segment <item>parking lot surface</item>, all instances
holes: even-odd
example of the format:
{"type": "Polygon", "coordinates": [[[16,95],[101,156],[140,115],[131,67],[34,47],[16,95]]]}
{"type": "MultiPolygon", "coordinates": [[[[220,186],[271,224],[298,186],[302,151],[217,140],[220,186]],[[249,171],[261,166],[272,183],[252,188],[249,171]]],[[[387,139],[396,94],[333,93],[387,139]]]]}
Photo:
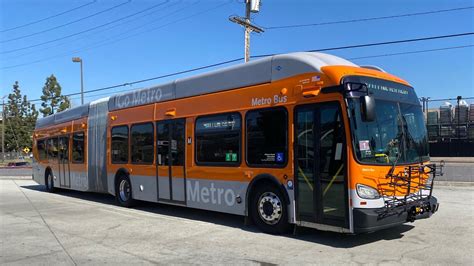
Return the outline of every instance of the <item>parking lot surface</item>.
{"type": "Polygon", "coordinates": [[[160,204],[140,203],[134,210],[115,206],[113,197],[108,195],[76,192],[63,190],[56,194],[46,193],[43,187],[28,179],[0,179],[0,264],[41,264],[45,265],[58,264],[71,265],[96,264],[250,264],[262,265],[283,264],[456,264],[474,265],[474,186],[435,186],[434,194],[441,204],[440,209],[432,218],[369,234],[359,235],[345,235],[308,229],[299,230],[297,235],[275,236],[261,233],[253,226],[244,226],[242,217],[160,204]]]}

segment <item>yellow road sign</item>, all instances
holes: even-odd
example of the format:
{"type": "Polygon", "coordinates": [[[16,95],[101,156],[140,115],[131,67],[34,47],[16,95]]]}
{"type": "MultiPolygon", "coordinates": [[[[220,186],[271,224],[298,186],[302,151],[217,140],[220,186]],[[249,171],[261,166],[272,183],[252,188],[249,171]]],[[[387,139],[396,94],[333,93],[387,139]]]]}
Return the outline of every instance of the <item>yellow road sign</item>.
{"type": "Polygon", "coordinates": [[[27,147],[26,147],[22,150],[26,153],[29,153],[30,149],[27,147]]]}

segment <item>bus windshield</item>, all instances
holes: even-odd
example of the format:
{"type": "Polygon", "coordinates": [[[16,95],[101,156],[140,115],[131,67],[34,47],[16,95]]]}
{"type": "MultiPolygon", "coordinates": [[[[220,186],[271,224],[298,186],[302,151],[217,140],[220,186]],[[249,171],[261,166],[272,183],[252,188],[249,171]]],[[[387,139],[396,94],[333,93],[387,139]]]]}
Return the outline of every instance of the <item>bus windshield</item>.
{"type": "MultiPolygon", "coordinates": [[[[371,93],[375,98],[376,120],[369,122],[362,121],[360,103],[357,97],[348,99],[349,109],[351,113],[351,125],[353,132],[353,142],[356,157],[361,163],[390,165],[397,164],[405,164],[421,162],[429,160],[427,133],[421,108],[412,88],[400,84],[394,83],[387,87],[389,91],[393,91],[393,98],[385,89],[381,95],[374,86],[370,86],[377,80],[371,78],[370,83],[366,83],[371,93]],[[406,90],[410,90],[410,94],[415,98],[409,98],[407,94],[400,96],[395,95],[406,90]]],[[[387,86],[386,81],[383,86],[387,86]]]]}

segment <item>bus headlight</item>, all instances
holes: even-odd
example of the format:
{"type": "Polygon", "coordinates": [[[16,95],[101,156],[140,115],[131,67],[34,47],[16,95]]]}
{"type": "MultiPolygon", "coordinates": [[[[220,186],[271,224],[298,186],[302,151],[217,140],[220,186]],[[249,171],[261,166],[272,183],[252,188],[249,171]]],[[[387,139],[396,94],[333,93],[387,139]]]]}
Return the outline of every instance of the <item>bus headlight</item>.
{"type": "Polygon", "coordinates": [[[359,197],[365,199],[376,199],[380,198],[380,195],[376,189],[366,185],[358,184],[356,185],[356,190],[359,197]]]}

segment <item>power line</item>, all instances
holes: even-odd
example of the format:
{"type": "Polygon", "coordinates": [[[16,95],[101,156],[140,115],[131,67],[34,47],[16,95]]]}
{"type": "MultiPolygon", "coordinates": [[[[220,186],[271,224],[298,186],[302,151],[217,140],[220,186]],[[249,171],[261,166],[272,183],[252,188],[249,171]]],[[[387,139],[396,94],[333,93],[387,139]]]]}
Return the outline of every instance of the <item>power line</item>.
{"type": "Polygon", "coordinates": [[[24,24],[10,28],[6,29],[0,31],[0,33],[6,32],[21,28],[29,26],[35,24],[54,18],[71,12],[82,8],[88,6],[97,2],[97,0],[95,0],[93,1],[80,6],[64,11],[51,16],[34,21],[24,24]]]}
{"type": "MultiPolygon", "coordinates": [[[[84,94],[107,90],[120,87],[129,86],[136,84],[169,77],[188,73],[220,66],[244,60],[244,58],[243,57],[203,66],[182,71],[167,74],[163,75],[135,81],[109,86],[83,92],[84,94]]],[[[376,55],[372,57],[375,57],[393,56],[396,55],[411,54],[429,52],[448,50],[455,49],[465,48],[474,46],[474,45],[467,45],[465,46],[445,47],[443,48],[422,50],[414,51],[410,51],[402,53],[381,55],[376,55]]],[[[80,92],[64,95],[68,97],[72,96],[80,95],[80,92]]],[[[331,49],[338,50],[341,48],[339,47],[335,47],[333,48],[324,48],[326,51],[331,49]]],[[[259,55],[255,56],[252,56],[252,58],[258,58],[267,56],[269,55],[259,55]]],[[[34,102],[41,101],[41,99],[35,99],[28,102],[34,102]]],[[[365,58],[364,56],[359,58],[352,58],[352,60],[365,58]]],[[[317,49],[312,51],[318,51],[317,49]]],[[[350,49],[349,47],[345,49],[350,49]]],[[[369,58],[369,56],[366,57],[369,58]]]]}
{"type": "MultiPolygon", "coordinates": [[[[176,23],[198,16],[210,11],[214,10],[231,3],[233,1],[229,1],[229,2],[221,4],[216,6],[187,16],[182,18],[177,19],[162,25],[121,38],[113,40],[114,37],[108,38],[110,39],[103,40],[91,46],[76,50],[67,52],[53,56],[48,57],[25,63],[3,67],[0,68],[1,69],[9,69],[23,66],[37,63],[51,60],[56,58],[61,57],[75,53],[92,49],[127,39],[134,37],[141,34],[146,33],[160,29],[170,25],[176,23]]],[[[180,12],[185,9],[189,7],[179,9],[164,16],[159,18],[159,20],[180,12]]],[[[146,23],[148,24],[141,25],[125,32],[126,33],[133,31],[144,26],[150,25],[150,23],[146,23]]],[[[124,32],[115,36],[116,37],[120,37],[124,32]]],[[[199,1],[197,1],[191,5],[196,5],[199,1]]]]}
{"type": "MultiPolygon", "coordinates": [[[[84,94],[96,92],[126,86],[130,86],[136,84],[145,82],[164,78],[192,72],[205,69],[223,65],[243,60],[243,58],[237,58],[239,59],[234,59],[222,62],[204,66],[190,69],[182,71],[172,73],[159,76],[140,80],[125,83],[101,88],[87,91],[84,91],[84,94]]],[[[69,97],[72,96],[79,95],[82,93],[78,92],[80,93],[73,93],[65,95],[63,95],[69,97]]],[[[31,100],[28,102],[33,102],[42,101],[42,99],[33,99],[35,100],[31,100]]]]}
{"type": "Polygon", "coordinates": [[[280,26],[262,27],[268,30],[280,29],[297,28],[303,27],[322,26],[327,25],[342,24],[358,22],[362,22],[378,20],[392,19],[404,17],[420,16],[427,15],[443,13],[468,10],[474,8],[474,6],[466,6],[468,7],[463,7],[447,9],[437,10],[422,12],[410,13],[395,15],[375,17],[363,18],[347,20],[335,21],[305,24],[285,25],[280,26]]]}
{"type": "Polygon", "coordinates": [[[376,55],[366,56],[358,57],[348,58],[348,60],[357,60],[370,58],[387,57],[401,55],[413,54],[429,52],[440,51],[449,50],[466,48],[470,47],[474,47],[474,45],[464,45],[462,46],[446,47],[442,48],[432,49],[421,50],[404,52],[396,53],[392,53],[376,55]]]}
{"type": "MultiPolygon", "coordinates": [[[[131,19],[122,21],[111,26],[94,32],[88,35],[83,35],[73,39],[71,42],[74,42],[78,40],[90,37],[92,35],[98,34],[112,29],[120,26],[124,24],[127,24],[135,20],[142,19],[143,17],[151,15],[157,12],[162,11],[162,8],[157,10],[152,10],[146,14],[142,14],[139,18],[135,19],[131,19]]],[[[38,49],[34,49],[31,51],[5,58],[2,60],[9,60],[16,59],[32,54],[36,54],[41,51],[49,50],[54,47],[57,47],[69,44],[69,42],[65,42],[57,44],[38,49]]],[[[177,5],[183,0],[179,0],[163,7],[167,9],[177,5]]],[[[79,50],[75,50],[71,52],[78,52],[82,50],[80,48],[79,50]]],[[[28,65],[29,63],[21,64],[16,66],[28,65]]],[[[50,58],[56,58],[59,56],[51,56],[50,58]]],[[[158,20],[168,16],[168,15],[161,17],[158,20]]],[[[152,24],[155,21],[151,21],[152,24]]],[[[147,26],[147,23],[143,24],[147,26]]],[[[46,61],[45,59],[41,61],[46,61]]],[[[103,41],[97,42],[99,43],[103,41]]]]}
{"type": "MultiPolygon", "coordinates": [[[[331,51],[349,49],[369,47],[377,46],[381,46],[394,44],[407,43],[425,41],[440,39],[453,38],[467,36],[474,35],[474,32],[466,32],[464,33],[445,35],[426,37],[409,39],[390,41],[373,43],[344,46],[327,48],[324,48],[312,50],[308,50],[307,52],[318,52],[331,51]]],[[[254,56],[256,58],[261,57],[265,57],[275,55],[273,54],[266,54],[262,55],[254,56]]]]}
{"type": "Polygon", "coordinates": [[[71,21],[67,23],[56,26],[40,31],[16,37],[11,39],[5,40],[0,41],[0,43],[5,43],[13,41],[18,40],[37,35],[44,33],[64,27],[90,18],[110,11],[114,9],[118,8],[131,2],[131,0],[127,0],[127,2],[124,2],[93,14],[71,21]]]}
{"type": "Polygon", "coordinates": [[[75,36],[88,32],[92,31],[94,30],[114,23],[137,15],[145,12],[151,9],[153,9],[162,5],[169,2],[171,0],[165,0],[165,1],[147,8],[123,17],[114,20],[85,30],[71,34],[58,38],[40,43],[35,44],[27,46],[1,52],[0,54],[6,54],[39,46],[51,43],[69,38],[75,36]]]}

